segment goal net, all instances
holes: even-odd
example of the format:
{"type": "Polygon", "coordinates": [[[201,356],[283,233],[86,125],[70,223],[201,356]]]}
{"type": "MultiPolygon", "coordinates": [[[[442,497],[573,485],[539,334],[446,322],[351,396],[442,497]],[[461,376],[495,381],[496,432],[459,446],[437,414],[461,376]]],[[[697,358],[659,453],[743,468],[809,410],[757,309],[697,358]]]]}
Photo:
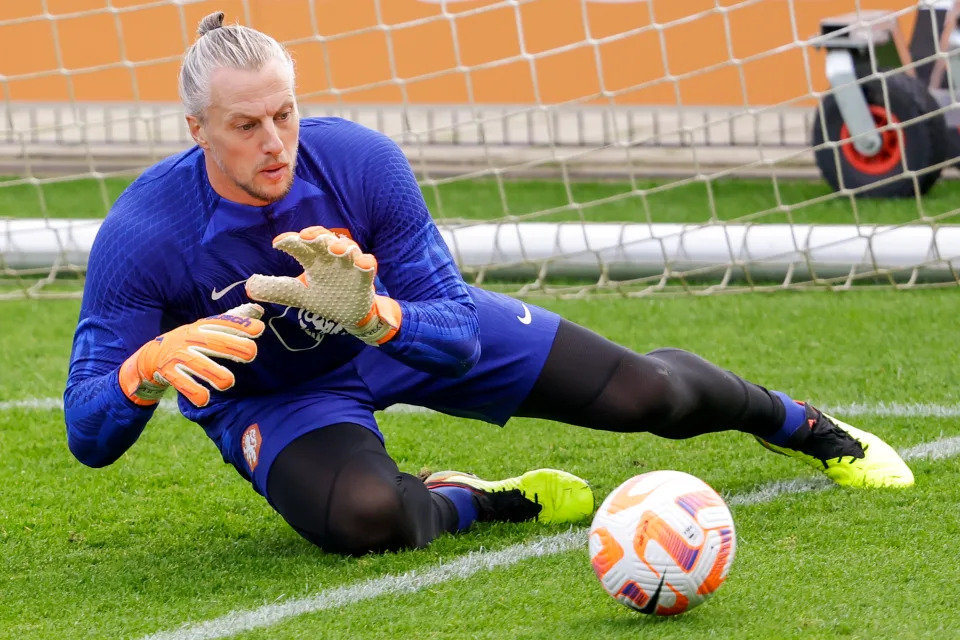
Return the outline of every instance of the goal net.
{"type": "Polygon", "coordinates": [[[953,3],[894,0],[344,0],[34,0],[0,3],[0,90],[0,298],[79,295],[92,239],[114,199],[146,166],[192,145],[176,95],[176,70],[202,16],[215,11],[273,35],[290,49],[297,63],[297,90],[302,116],[342,116],[383,132],[401,144],[419,179],[427,202],[466,278],[515,294],[580,295],[596,291],[635,295],[675,291],[707,292],[859,285],[911,286],[957,284],[955,264],[960,248],[952,157],[952,37],[953,3]],[[938,97],[924,91],[938,82],[938,97]],[[829,17],[847,15],[829,27],[829,17]]]}

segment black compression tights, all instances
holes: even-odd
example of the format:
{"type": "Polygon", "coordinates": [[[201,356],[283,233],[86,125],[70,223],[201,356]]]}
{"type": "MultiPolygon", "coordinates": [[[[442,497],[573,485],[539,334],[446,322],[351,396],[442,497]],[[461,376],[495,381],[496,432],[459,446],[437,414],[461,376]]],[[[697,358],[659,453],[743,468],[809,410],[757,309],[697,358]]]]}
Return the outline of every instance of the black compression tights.
{"type": "MultiPolygon", "coordinates": [[[[742,379],[690,353],[675,349],[660,349],[641,356],[575,324],[563,320],[544,368],[517,416],[537,417],[597,429],[627,432],[646,431],[674,440],[732,428],[762,436],[772,434],[782,425],[785,411],[780,401],[767,390],[742,379]]],[[[284,448],[271,466],[267,489],[271,502],[288,523],[305,538],[327,551],[349,554],[425,546],[443,531],[456,531],[458,520],[454,506],[445,496],[428,491],[418,478],[400,472],[374,433],[356,424],[338,424],[309,432],[284,448]]]]}
{"type": "Polygon", "coordinates": [[[767,390],[718,367],[692,353],[677,349],[660,349],[641,355],[614,343],[587,329],[563,320],[543,370],[517,415],[542,418],[597,429],[624,432],[646,431],[666,438],[681,439],[711,432],[734,429],[761,436],[769,436],[781,427],[786,413],[780,400],[767,390]]]}
{"type": "Polygon", "coordinates": [[[444,531],[456,531],[457,514],[451,502],[444,496],[428,491],[420,478],[400,472],[377,436],[362,426],[346,423],[329,426],[307,433],[285,447],[271,466],[267,489],[271,502],[288,523],[306,539],[329,552],[350,554],[423,547],[444,531]]]}

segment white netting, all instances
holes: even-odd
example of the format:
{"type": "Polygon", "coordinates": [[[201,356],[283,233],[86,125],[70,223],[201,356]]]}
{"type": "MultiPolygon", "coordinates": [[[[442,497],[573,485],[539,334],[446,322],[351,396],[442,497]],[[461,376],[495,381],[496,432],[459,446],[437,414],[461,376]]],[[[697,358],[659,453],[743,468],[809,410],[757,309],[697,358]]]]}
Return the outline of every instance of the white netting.
{"type": "MultiPolygon", "coordinates": [[[[425,196],[465,274],[483,284],[518,293],[612,291],[633,295],[673,289],[708,291],[807,286],[848,286],[855,282],[955,282],[953,263],[960,247],[951,224],[957,211],[946,174],[927,197],[863,201],[858,184],[834,192],[821,181],[810,139],[820,100],[828,88],[818,34],[822,18],[853,11],[857,19],[840,37],[891,23],[906,33],[931,26],[932,12],[918,16],[915,3],[891,0],[869,3],[844,1],[776,0],[625,0],[473,0],[466,2],[431,0],[225,0],[218,2],[118,0],[43,0],[0,5],[0,38],[12,53],[0,59],[0,269],[0,297],[76,295],[97,223],[126,183],[150,164],[191,144],[176,97],[176,68],[200,18],[213,10],[274,35],[291,49],[298,64],[298,95],[303,115],[339,115],[385,132],[403,146],[424,188],[425,196]]],[[[919,71],[949,57],[938,40],[906,68],[919,71]]],[[[909,166],[902,175],[914,183],[953,161],[944,157],[930,166],[909,166]]],[[[891,125],[890,130],[952,112],[952,99],[927,112],[891,125]]],[[[871,57],[869,72],[879,79],[905,73],[871,57]]],[[[826,142],[835,157],[843,161],[841,145],[826,142]]]]}

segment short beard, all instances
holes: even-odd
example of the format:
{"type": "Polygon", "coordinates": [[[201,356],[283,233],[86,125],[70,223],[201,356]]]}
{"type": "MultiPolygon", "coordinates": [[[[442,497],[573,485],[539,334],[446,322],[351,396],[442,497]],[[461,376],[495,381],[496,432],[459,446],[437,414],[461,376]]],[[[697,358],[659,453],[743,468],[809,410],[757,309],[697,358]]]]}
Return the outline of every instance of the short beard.
{"type": "Polygon", "coordinates": [[[218,153],[214,151],[213,156],[215,162],[223,174],[227,177],[238,187],[254,199],[271,204],[284,198],[290,191],[293,184],[296,166],[298,148],[294,147],[292,155],[292,159],[288,166],[289,172],[289,180],[280,194],[273,195],[265,193],[254,186],[252,182],[248,183],[241,182],[234,174],[227,169],[218,153]]]}

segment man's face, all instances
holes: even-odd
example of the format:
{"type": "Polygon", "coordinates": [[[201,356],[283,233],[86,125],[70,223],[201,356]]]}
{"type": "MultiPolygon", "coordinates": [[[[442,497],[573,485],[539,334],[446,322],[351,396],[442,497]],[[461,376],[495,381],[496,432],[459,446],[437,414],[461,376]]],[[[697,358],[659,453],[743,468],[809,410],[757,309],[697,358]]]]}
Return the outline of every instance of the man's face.
{"type": "Polygon", "coordinates": [[[211,76],[211,102],[200,119],[193,116],[186,116],[193,138],[205,151],[208,176],[215,191],[222,196],[239,203],[262,206],[281,199],[289,192],[293,181],[298,145],[299,118],[290,75],[281,61],[271,61],[258,71],[218,68],[211,76]]]}

